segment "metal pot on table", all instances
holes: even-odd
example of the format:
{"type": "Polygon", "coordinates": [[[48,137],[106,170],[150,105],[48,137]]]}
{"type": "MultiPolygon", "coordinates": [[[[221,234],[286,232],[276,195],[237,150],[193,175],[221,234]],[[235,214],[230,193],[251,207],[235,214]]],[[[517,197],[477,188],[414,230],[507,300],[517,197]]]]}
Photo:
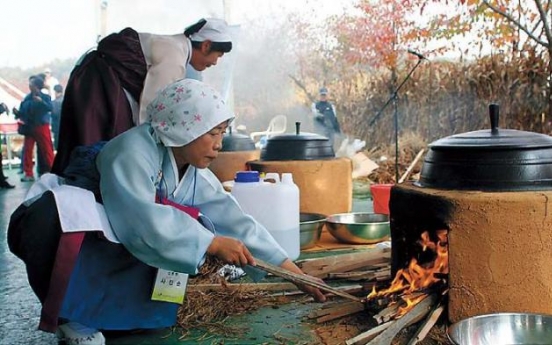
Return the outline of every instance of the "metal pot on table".
{"type": "Polygon", "coordinates": [[[261,151],[260,160],[248,162],[250,169],[261,172],[292,173],[294,181],[300,189],[300,211],[306,213],[332,214],[350,212],[352,207],[352,161],[347,158],[336,158],[331,144],[328,138],[312,133],[302,133],[300,129],[300,123],[297,121],[295,133],[289,133],[279,134],[269,138],[265,146],[261,151]]]}
{"type": "Polygon", "coordinates": [[[317,160],[332,159],[336,157],[332,146],[328,138],[314,133],[301,133],[300,128],[300,122],[296,122],[296,131],[292,134],[282,134],[274,136],[268,139],[267,143],[261,152],[261,160],[268,161],[308,160],[317,160]]]}

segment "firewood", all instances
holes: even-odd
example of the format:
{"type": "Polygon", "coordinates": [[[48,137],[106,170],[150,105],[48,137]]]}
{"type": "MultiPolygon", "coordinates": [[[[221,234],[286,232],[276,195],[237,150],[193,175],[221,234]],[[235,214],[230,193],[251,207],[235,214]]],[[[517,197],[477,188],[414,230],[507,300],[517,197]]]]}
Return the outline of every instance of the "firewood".
{"type": "Polygon", "coordinates": [[[290,291],[297,290],[297,286],[291,283],[287,282],[279,282],[277,283],[226,283],[226,285],[218,284],[190,284],[186,287],[188,292],[193,291],[205,292],[212,291],[222,291],[230,289],[239,289],[243,291],[290,291]]]}
{"type": "Polygon", "coordinates": [[[385,323],[389,321],[394,318],[398,311],[399,307],[400,307],[398,303],[393,303],[393,304],[380,311],[379,313],[373,316],[373,317],[377,322],[379,324],[385,323]]]}
{"type": "Polygon", "coordinates": [[[390,248],[374,248],[358,252],[346,254],[339,254],[317,258],[308,259],[300,260],[296,261],[296,264],[301,267],[314,267],[318,268],[326,266],[332,266],[339,263],[350,262],[361,260],[367,260],[381,258],[390,258],[390,248]]]}
{"type": "Polygon", "coordinates": [[[371,248],[373,249],[364,250],[360,252],[349,253],[345,254],[338,254],[316,258],[306,259],[296,261],[296,265],[303,267],[317,267],[317,268],[330,265],[334,265],[340,262],[353,262],[357,260],[366,260],[384,257],[383,253],[384,254],[390,252],[389,248],[371,248]]]}
{"type": "Polygon", "coordinates": [[[397,297],[402,298],[409,298],[410,300],[414,300],[424,295],[430,295],[433,291],[429,289],[420,289],[420,290],[404,293],[397,295],[397,297]]]}
{"type": "Polygon", "coordinates": [[[255,259],[256,263],[256,267],[292,282],[306,285],[317,288],[323,291],[330,292],[336,295],[355,301],[360,302],[364,302],[364,299],[359,298],[350,294],[339,290],[328,285],[324,283],[314,279],[308,276],[299,274],[286,270],[274,265],[265,262],[259,259],[255,259]]]}
{"type": "Polygon", "coordinates": [[[328,273],[328,279],[337,279],[360,280],[370,280],[380,278],[391,278],[390,271],[390,267],[387,265],[389,268],[381,269],[374,270],[374,269],[362,271],[340,272],[332,273],[328,273]]]}
{"type": "Polygon", "coordinates": [[[401,177],[398,182],[399,184],[404,182],[410,175],[413,169],[418,161],[421,157],[424,152],[424,149],[421,149],[418,153],[405,172],[401,177]]]}
{"type": "Polygon", "coordinates": [[[297,262],[297,264],[305,273],[318,278],[326,278],[329,273],[345,272],[352,271],[368,267],[379,267],[383,264],[389,265],[391,256],[390,251],[387,247],[383,249],[374,249],[357,253],[337,255],[314,259],[310,259],[297,262]]]}
{"type": "MultiPolygon", "coordinates": [[[[353,285],[339,286],[334,288],[337,289],[347,293],[352,294],[360,292],[365,291],[365,289],[362,285],[358,284],[357,285],[353,285]]],[[[295,290],[291,291],[282,291],[271,294],[271,296],[290,296],[304,294],[304,292],[299,290],[295,290]]],[[[327,295],[327,297],[332,297],[328,295],[327,295]]]]}
{"type": "Polygon", "coordinates": [[[311,312],[308,316],[308,318],[315,319],[317,323],[325,322],[349,315],[359,312],[364,311],[365,307],[364,303],[354,302],[342,302],[340,303],[335,303],[330,306],[326,306],[316,311],[311,312]]]}
{"type": "Polygon", "coordinates": [[[324,273],[348,272],[357,270],[365,268],[375,268],[376,265],[386,264],[390,266],[389,259],[385,258],[373,258],[375,259],[363,260],[359,260],[355,262],[339,262],[332,266],[328,267],[323,270],[324,273]]]}
{"type": "Polygon", "coordinates": [[[358,280],[370,280],[374,278],[375,276],[374,271],[369,270],[371,271],[362,271],[346,272],[328,273],[328,279],[337,279],[358,280]]]}
{"type": "Polygon", "coordinates": [[[350,285],[340,286],[336,288],[338,289],[348,293],[353,294],[365,291],[365,289],[363,285],[357,284],[353,284],[355,285],[350,285]]]}
{"type": "Polygon", "coordinates": [[[316,318],[320,316],[325,315],[331,312],[332,309],[337,309],[346,304],[351,303],[356,303],[351,301],[352,302],[345,302],[347,303],[339,302],[325,303],[319,309],[311,311],[308,315],[307,317],[311,319],[316,318]]]}
{"type": "Polygon", "coordinates": [[[431,329],[435,324],[438,320],[444,310],[444,305],[438,303],[430,313],[422,325],[418,329],[414,337],[409,341],[407,345],[415,345],[424,340],[431,329]]]}
{"type": "Polygon", "coordinates": [[[391,326],[395,321],[394,320],[377,326],[350,339],[346,340],[346,345],[363,345],[374,338],[379,334],[391,326]]]}
{"type": "Polygon", "coordinates": [[[359,283],[363,286],[363,291],[367,292],[368,295],[375,288],[379,290],[380,289],[384,286],[388,286],[391,280],[390,278],[379,277],[374,280],[370,281],[363,281],[359,283]]]}
{"type": "Polygon", "coordinates": [[[395,337],[403,328],[408,326],[418,321],[424,317],[433,307],[437,300],[437,296],[434,294],[432,294],[423,299],[422,301],[417,304],[408,312],[403,316],[395,321],[390,327],[380,334],[369,343],[371,345],[391,345],[392,341],[395,337]]]}

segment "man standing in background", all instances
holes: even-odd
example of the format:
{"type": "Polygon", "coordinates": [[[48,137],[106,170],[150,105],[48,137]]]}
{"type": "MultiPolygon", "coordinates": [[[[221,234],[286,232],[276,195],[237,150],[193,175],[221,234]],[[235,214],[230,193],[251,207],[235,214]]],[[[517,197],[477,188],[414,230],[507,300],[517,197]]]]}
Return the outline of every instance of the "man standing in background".
{"type": "Polygon", "coordinates": [[[312,110],[314,121],[314,131],[328,138],[332,146],[334,146],[334,139],[336,134],[340,136],[341,132],[339,123],[337,119],[335,107],[333,104],[328,101],[328,91],[326,87],[322,87],[319,91],[319,101],[312,103],[312,110]]]}
{"type": "Polygon", "coordinates": [[[54,148],[57,151],[58,146],[59,130],[61,110],[63,99],[64,98],[63,93],[64,90],[62,85],[58,84],[53,87],[54,93],[52,104],[51,121],[51,129],[53,134],[54,148]]]}
{"type": "Polygon", "coordinates": [[[54,158],[50,127],[50,118],[52,107],[51,97],[41,91],[44,87],[44,80],[36,75],[29,78],[29,86],[30,92],[23,100],[18,110],[14,109],[14,115],[22,121],[26,128],[24,133],[23,160],[23,165],[24,175],[21,179],[22,182],[31,182],[35,180],[33,170],[33,151],[35,143],[38,145],[38,155],[37,160],[39,164],[39,174],[41,175],[50,171],[54,158]]]}

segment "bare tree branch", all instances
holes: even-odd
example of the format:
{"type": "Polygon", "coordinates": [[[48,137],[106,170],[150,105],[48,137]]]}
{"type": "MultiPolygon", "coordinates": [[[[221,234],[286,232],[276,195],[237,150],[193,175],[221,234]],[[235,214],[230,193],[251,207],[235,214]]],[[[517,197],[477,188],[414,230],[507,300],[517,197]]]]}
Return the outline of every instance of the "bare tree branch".
{"type": "Polygon", "coordinates": [[[304,92],[311,102],[313,102],[315,101],[315,97],[311,95],[303,83],[298,79],[292,75],[288,74],[288,75],[300,89],[304,92]]]}
{"type": "MultiPolygon", "coordinates": [[[[548,50],[549,46],[549,42],[548,42],[542,40],[536,36],[527,28],[517,20],[511,15],[501,10],[492,4],[487,0],[483,0],[483,3],[489,8],[496,13],[503,16],[523,31],[532,39],[539,44],[547,48],[548,50]]],[[[537,2],[540,0],[534,0],[537,2]]]]}
{"type": "Polygon", "coordinates": [[[550,25],[547,18],[547,14],[545,10],[544,10],[540,1],[541,0],[534,0],[540,15],[541,19],[543,23],[545,34],[549,43],[552,42],[552,33],[550,29],[550,25]]]}

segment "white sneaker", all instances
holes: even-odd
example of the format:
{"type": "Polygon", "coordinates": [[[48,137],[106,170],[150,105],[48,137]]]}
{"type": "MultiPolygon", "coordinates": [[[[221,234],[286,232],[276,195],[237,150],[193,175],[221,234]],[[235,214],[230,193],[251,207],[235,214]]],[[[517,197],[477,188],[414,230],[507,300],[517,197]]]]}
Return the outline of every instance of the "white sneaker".
{"type": "Polygon", "coordinates": [[[105,345],[105,338],[101,332],[96,329],[90,328],[78,323],[74,322],[71,322],[60,325],[58,328],[58,331],[56,333],[59,339],[65,341],[66,345],[105,345]]]}

